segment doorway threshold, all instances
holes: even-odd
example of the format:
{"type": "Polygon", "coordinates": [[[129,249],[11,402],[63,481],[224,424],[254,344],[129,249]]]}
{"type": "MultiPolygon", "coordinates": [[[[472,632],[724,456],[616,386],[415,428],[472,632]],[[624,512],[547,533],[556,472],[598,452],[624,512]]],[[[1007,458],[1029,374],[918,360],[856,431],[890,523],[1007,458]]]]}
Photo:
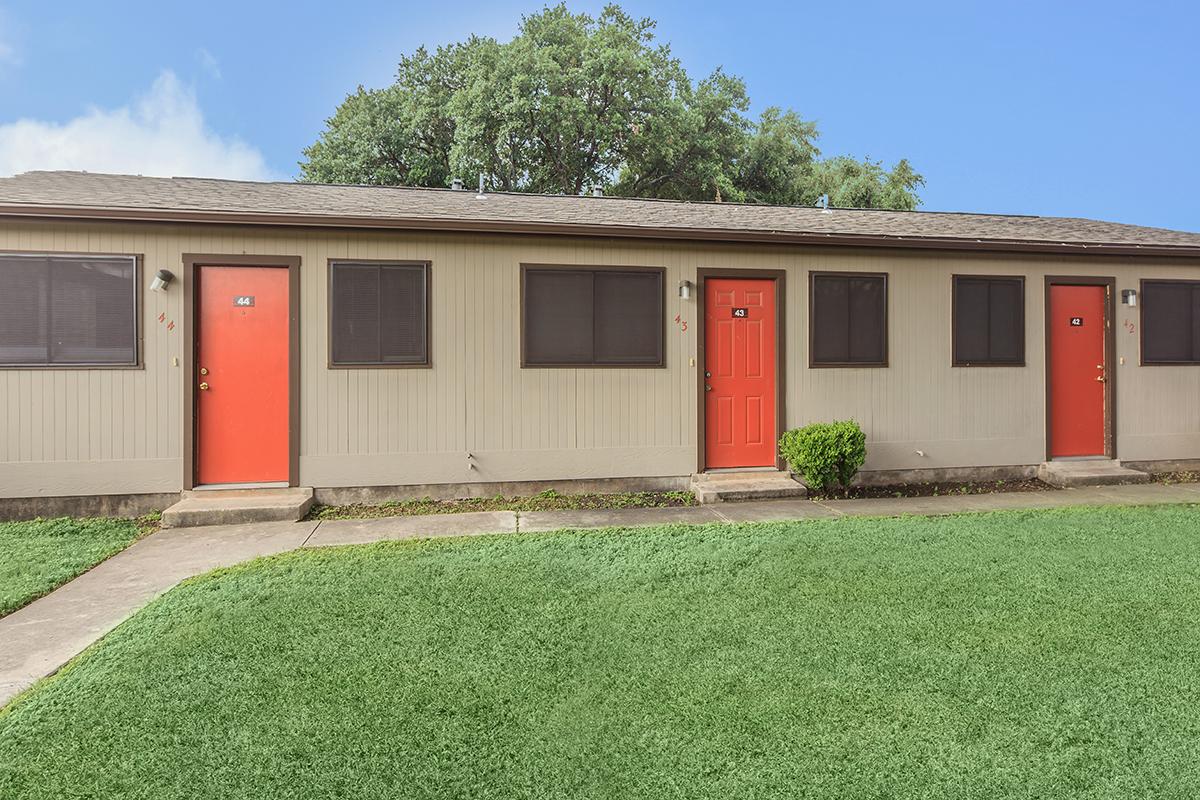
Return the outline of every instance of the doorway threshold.
{"type": "Polygon", "coordinates": [[[192,491],[210,491],[227,490],[288,488],[288,482],[283,481],[281,482],[261,482],[239,483],[227,483],[196,485],[192,491]]]}
{"type": "Polygon", "coordinates": [[[738,467],[716,468],[709,468],[704,470],[704,474],[724,474],[739,473],[762,472],[779,472],[778,468],[774,466],[760,466],[756,467],[738,467]]]}

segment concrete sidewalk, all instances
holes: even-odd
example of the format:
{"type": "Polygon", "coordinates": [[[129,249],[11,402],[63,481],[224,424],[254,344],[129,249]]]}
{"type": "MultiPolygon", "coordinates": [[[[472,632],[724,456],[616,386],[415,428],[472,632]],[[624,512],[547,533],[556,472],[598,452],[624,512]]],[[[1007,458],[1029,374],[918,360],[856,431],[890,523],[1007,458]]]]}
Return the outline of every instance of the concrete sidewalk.
{"type": "Polygon", "coordinates": [[[711,524],[836,518],[842,516],[939,515],[959,513],[1080,506],[1200,503],[1200,484],[1158,485],[1159,484],[1099,487],[1040,492],[910,498],[818,501],[785,499],[678,508],[638,508],[603,510],[526,512],[491,512],[294,523],[282,522],[163,530],[137,543],[50,594],[0,620],[0,707],[41,678],[52,674],[154,598],[188,577],[262,556],[304,548],[435,537],[607,527],[626,527],[672,524],[711,524]]]}

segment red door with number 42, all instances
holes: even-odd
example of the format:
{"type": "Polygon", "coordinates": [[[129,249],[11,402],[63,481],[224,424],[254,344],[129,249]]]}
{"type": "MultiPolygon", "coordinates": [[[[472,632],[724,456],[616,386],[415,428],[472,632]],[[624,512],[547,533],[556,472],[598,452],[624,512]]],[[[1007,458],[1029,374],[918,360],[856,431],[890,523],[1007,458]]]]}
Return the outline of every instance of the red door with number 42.
{"type": "Polygon", "coordinates": [[[776,287],[773,279],[710,278],[705,280],[705,466],[711,468],[765,467],[776,464],[776,287]]]}
{"type": "Polygon", "coordinates": [[[1101,285],[1052,285],[1049,290],[1049,306],[1047,318],[1050,334],[1050,458],[1103,456],[1106,452],[1106,344],[1108,320],[1106,287],[1101,285]]]}

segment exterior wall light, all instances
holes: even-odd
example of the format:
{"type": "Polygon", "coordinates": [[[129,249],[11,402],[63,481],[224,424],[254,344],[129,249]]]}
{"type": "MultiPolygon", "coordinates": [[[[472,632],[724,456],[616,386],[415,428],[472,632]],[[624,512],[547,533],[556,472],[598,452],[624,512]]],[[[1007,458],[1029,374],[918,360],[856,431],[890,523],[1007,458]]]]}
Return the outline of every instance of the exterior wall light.
{"type": "Polygon", "coordinates": [[[1131,289],[1126,289],[1121,291],[1121,303],[1130,307],[1135,307],[1137,304],[1137,290],[1131,289]]]}
{"type": "Polygon", "coordinates": [[[157,292],[165,292],[169,284],[175,277],[169,270],[163,269],[157,271],[149,286],[151,290],[157,292]]]}
{"type": "Polygon", "coordinates": [[[679,283],[678,290],[678,295],[681,300],[690,300],[693,295],[693,284],[687,280],[683,280],[679,283]]]}

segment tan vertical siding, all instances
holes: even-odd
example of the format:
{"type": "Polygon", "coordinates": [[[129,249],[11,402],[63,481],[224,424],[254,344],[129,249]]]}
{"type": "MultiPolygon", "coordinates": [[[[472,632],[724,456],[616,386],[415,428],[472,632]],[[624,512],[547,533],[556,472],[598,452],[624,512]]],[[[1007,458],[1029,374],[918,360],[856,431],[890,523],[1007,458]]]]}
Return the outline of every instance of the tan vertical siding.
{"type": "MultiPolygon", "coordinates": [[[[1136,288],[1139,277],[1200,276],[1200,265],[907,251],[859,251],[520,236],[439,235],[144,224],[0,223],[0,250],[143,254],[143,289],[160,267],[182,275],[182,253],[301,256],[301,483],[320,486],[683,475],[693,472],[697,459],[697,366],[697,320],[702,300],[680,301],[675,286],[701,268],[786,269],[786,415],[788,426],[850,416],[862,422],[870,441],[867,468],[882,469],[1037,463],[1044,458],[1043,279],[1048,274],[1116,276],[1119,288],[1136,288]],[[666,269],[665,369],[520,369],[520,263],[662,266],[666,269]],[[327,261],[332,258],[429,260],[432,264],[431,369],[328,369],[327,261]],[[884,369],[808,369],[808,271],[855,270],[889,273],[889,367],[884,369]],[[1027,365],[1013,368],[953,368],[951,364],[951,281],[951,273],[1026,275],[1027,365]]],[[[143,292],[143,368],[111,370],[0,370],[0,496],[170,491],[182,486],[183,393],[189,382],[172,360],[183,356],[182,291],[178,282],[165,293],[143,292]]],[[[1141,367],[1138,362],[1137,313],[1118,305],[1118,451],[1127,459],[1200,457],[1200,367],[1141,367]]]]}

